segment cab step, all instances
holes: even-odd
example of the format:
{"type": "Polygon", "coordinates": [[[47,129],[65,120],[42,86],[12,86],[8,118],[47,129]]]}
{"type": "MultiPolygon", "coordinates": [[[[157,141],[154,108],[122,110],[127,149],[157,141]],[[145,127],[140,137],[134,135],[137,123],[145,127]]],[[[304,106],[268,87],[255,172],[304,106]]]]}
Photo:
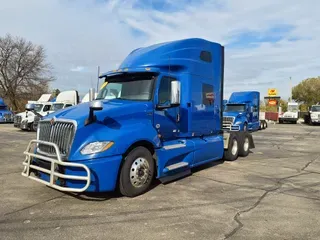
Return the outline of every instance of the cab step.
{"type": "Polygon", "coordinates": [[[185,167],[187,167],[189,164],[186,162],[181,162],[177,163],[170,165],[165,168],[164,168],[163,172],[166,173],[170,171],[185,167]]]}

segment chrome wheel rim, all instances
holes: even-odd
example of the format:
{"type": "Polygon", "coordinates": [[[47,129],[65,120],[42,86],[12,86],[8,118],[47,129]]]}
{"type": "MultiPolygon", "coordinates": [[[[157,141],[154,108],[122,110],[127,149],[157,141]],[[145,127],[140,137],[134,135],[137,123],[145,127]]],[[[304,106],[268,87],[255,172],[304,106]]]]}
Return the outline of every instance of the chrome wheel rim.
{"type": "Polygon", "coordinates": [[[245,138],[244,145],[244,150],[245,152],[248,151],[249,147],[249,139],[247,138],[245,138]]]}
{"type": "Polygon", "coordinates": [[[232,155],[236,155],[236,154],[238,150],[238,143],[234,138],[233,142],[232,147],[231,153],[232,151],[232,155]]]}
{"type": "Polygon", "coordinates": [[[147,182],[150,170],[150,167],[148,161],[144,158],[140,157],[133,161],[133,162],[130,169],[130,179],[131,183],[133,186],[138,188],[141,187],[147,182]]]}

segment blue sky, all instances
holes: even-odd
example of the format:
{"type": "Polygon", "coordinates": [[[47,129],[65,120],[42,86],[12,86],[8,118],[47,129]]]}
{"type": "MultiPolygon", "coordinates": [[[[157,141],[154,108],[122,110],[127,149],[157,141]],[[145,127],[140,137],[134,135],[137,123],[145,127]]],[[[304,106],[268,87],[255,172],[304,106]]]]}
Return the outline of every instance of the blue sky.
{"type": "Polygon", "coordinates": [[[318,76],[320,67],[320,16],[317,11],[320,7],[320,2],[315,0],[300,1],[296,0],[259,0],[207,0],[86,0],[11,0],[0,3],[0,36],[8,33],[21,36],[38,44],[42,44],[46,49],[48,60],[54,67],[54,73],[57,79],[51,87],[67,90],[76,88],[79,92],[84,93],[91,87],[96,87],[97,66],[100,65],[103,72],[116,68],[130,51],[135,48],[159,42],[191,37],[200,37],[226,45],[225,91],[227,97],[232,91],[253,90],[259,90],[263,96],[270,87],[278,88],[280,94],[286,99],[290,93],[290,87],[308,77],[318,76]],[[288,82],[291,75],[292,83],[288,82]]]}

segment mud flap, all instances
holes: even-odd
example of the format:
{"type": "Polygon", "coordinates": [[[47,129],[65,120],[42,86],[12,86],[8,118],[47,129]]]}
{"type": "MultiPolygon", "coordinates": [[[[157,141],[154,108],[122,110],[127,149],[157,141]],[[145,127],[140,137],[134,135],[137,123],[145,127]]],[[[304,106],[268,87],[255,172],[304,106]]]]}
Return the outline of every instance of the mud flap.
{"type": "Polygon", "coordinates": [[[251,133],[248,134],[249,140],[249,149],[255,148],[255,146],[253,138],[251,133]]]}

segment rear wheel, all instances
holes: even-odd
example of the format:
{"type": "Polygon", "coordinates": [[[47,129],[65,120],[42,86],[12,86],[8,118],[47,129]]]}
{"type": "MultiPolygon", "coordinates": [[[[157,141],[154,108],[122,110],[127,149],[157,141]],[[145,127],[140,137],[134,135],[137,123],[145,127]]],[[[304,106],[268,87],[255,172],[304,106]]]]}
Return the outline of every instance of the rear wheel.
{"type": "Polygon", "coordinates": [[[237,136],[233,134],[231,134],[229,140],[228,147],[229,148],[224,151],[224,159],[229,161],[233,161],[237,159],[238,158],[239,148],[239,142],[237,136]]]}
{"type": "Polygon", "coordinates": [[[129,197],[134,197],[142,194],[146,192],[149,188],[152,182],[154,174],[154,161],[151,154],[149,150],[142,146],[133,149],[125,158],[121,170],[119,181],[119,189],[122,195],[129,197]]]}

